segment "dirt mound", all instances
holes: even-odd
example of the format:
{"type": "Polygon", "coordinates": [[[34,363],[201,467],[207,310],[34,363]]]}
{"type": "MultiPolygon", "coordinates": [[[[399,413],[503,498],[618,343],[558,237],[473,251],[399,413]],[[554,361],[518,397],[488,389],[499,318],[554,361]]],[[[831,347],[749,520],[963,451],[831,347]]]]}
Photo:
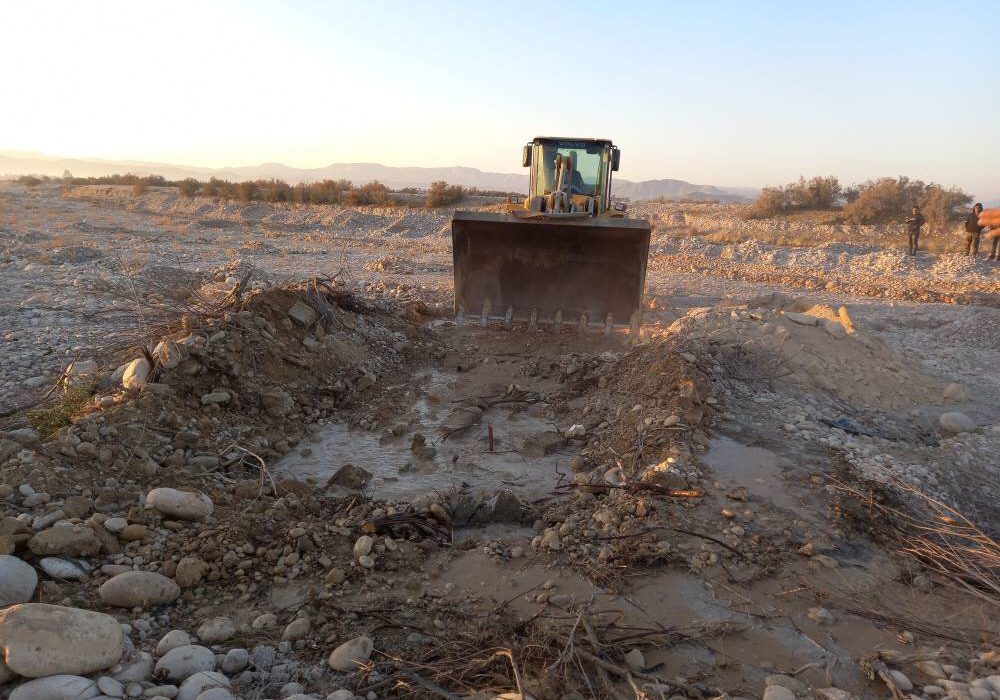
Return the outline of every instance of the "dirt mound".
{"type": "Polygon", "coordinates": [[[828,395],[849,407],[861,407],[889,411],[899,411],[939,401],[945,386],[942,382],[925,374],[911,361],[883,343],[855,327],[846,308],[835,309],[778,295],[754,300],[745,306],[694,309],[673,324],[667,331],[692,341],[708,343],[728,350],[735,379],[758,380],[793,387],[804,392],[817,392],[828,395]]]}

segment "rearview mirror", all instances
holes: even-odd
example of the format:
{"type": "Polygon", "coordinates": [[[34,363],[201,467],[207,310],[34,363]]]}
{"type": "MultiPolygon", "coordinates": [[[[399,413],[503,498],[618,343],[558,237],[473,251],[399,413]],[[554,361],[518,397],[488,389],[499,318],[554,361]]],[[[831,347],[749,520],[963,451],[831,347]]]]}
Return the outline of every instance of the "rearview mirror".
{"type": "Polygon", "coordinates": [[[616,148],[613,148],[611,154],[611,170],[616,173],[619,169],[620,163],[620,150],[616,148]]]}
{"type": "Polygon", "coordinates": [[[532,160],[532,144],[528,144],[523,147],[522,154],[522,166],[527,167],[531,166],[532,160]]]}

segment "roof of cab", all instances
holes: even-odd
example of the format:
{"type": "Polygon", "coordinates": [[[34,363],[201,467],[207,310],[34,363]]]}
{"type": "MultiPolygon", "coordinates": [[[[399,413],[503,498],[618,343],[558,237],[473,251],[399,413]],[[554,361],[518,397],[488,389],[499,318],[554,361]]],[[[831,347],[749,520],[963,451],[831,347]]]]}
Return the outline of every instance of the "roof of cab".
{"type": "Polygon", "coordinates": [[[590,138],[568,137],[537,136],[533,140],[533,142],[552,141],[568,141],[594,143],[597,143],[613,145],[611,139],[590,138]]]}

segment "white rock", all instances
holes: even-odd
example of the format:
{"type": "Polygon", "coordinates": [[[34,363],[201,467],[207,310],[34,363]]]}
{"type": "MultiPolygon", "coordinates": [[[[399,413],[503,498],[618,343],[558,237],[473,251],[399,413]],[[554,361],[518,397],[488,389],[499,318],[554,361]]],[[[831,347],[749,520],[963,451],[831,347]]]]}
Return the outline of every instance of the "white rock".
{"type": "Polygon", "coordinates": [[[288,624],[283,632],[282,637],[282,641],[294,641],[303,638],[309,633],[311,625],[309,619],[304,617],[299,617],[288,624]]]}
{"type": "Polygon", "coordinates": [[[975,431],[977,427],[975,422],[970,418],[964,414],[959,412],[945,412],[939,418],[939,423],[942,429],[948,432],[956,434],[975,431]]]}
{"type": "Polygon", "coordinates": [[[230,393],[225,391],[208,392],[201,396],[201,403],[204,405],[228,403],[232,397],[230,393]]]}
{"type": "Polygon", "coordinates": [[[99,612],[46,604],[26,603],[0,611],[0,654],[12,671],[22,676],[34,678],[59,674],[86,674],[106,669],[118,661],[123,650],[123,634],[121,626],[113,617],[99,612]]]}
{"type": "Polygon", "coordinates": [[[120,532],[128,526],[128,520],[123,517],[114,517],[104,521],[104,526],[109,532],[116,533],[120,532]]]}
{"type": "Polygon", "coordinates": [[[128,608],[154,606],[173,602],[180,594],[180,589],[176,582],[158,573],[146,571],[130,571],[116,575],[100,586],[98,593],[104,605],[128,608]]]}
{"type": "Polygon", "coordinates": [[[61,580],[79,580],[89,575],[92,570],[91,565],[86,561],[66,558],[52,557],[44,557],[38,563],[40,568],[51,578],[61,580]]]}
{"type": "Polygon", "coordinates": [[[101,692],[92,680],[74,675],[59,674],[33,680],[18,686],[10,696],[10,700],[87,700],[100,696],[101,692]]]}
{"type": "Polygon", "coordinates": [[[0,607],[5,607],[13,604],[29,602],[33,596],[39,578],[34,568],[16,556],[8,555],[0,555],[0,607]]]}
{"type": "Polygon", "coordinates": [[[766,688],[763,694],[763,700],[796,700],[796,695],[789,689],[779,686],[771,686],[766,688]]]}
{"type": "Polygon", "coordinates": [[[154,671],[154,676],[158,679],[165,679],[176,682],[185,680],[196,673],[214,671],[216,661],[214,653],[208,648],[198,645],[188,645],[172,649],[157,661],[154,671]]]}
{"type": "Polygon", "coordinates": [[[215,644],[229,639],[235,635],[236,631],[235,624],[231,619],[223,617],[218,617],[206,621],[200,625],[197,631],[197,635],[200,640],[207,644],[215,644]]]}
{"type": "Polygon", "coordinates": [[[898,670],[890,669],[889,674],[896,686],[903,692],[908,692],[913,689],[913,685],[907,676],[898,670]]]}
{"type": "Polygon", "coordinates": [[[373,648],[373,642],[369,637],[362,635],[342,644],[333,650],[328,659],[329,666],[335,671],[346,672],[356,671],[360,664],[366,664],[370,659],[373,648]]]}
{"type": "Polygon", "coordinates": [[[150,363],[143,357],[134,360],[127,364],[122,376],[122,386],[126,389],[132,389],[136,390],[140,389],[145,385],[151,369],[150,363]]]}
{"type": "Polygon", "coordinates": [[[148,698],[164,697],[171,700],[176,697],[179,691],[178,687],[175,685],[170,684],[154,686],[145,689],[143,697],[148,698]]]}
{"type": "Polygon", "coordinates": [[[344,689],[340,689],[328,694],[326,700],[355,700],[356,697],[352,691],[344,689]]]}
{"type": "Polygon", "coordinates": [[[181,630],[171,630],[163,636],[157,645],[156,650],[157,656],[163,656],[173,649],[180,647],[191,645],[191,638],[187,633],[181,630]]]}
{"type": "Polygon", "coordinates": [[[221,666],[223,672],[230,675],[238,673],[244,670],[249,665],[249,654],[247,650],[242,648],[235,648],[228,651],[223,660],[221,666]]]}
{"type": "Polygon", "coordinates": [[[228,689],[222,688],[212,688],[202,692],[197,696],[196,700],[234,700],[234,697],[228,689]]]}
{"type": "Polygon", "coordinates": [[[198,697],[207,690],[215,688],[219,688],[227,690],[231,688],[230,681],[222,674],[210,671],[205,671],[194,674],[188,678],[180,685],[177,700],[197,700],[198,697]]]}
{"type": "Polygon", "coordinates": [[[635,671],[641,671],[646,667],[646,663],[644,655],[641,650],[634,648],[625,654],[624,659],[630,668],[635,671]]]}
{"type": "Polygon", "coordinates": [[[200,520],[212,514],[214,507],[212,500],[206,495],[198,492],[188,492],[166,487],[160,487],[149,491],[146,497],[146,503],[164,516],[181,520],[200,520]]]}
{"type": "Polygon", "coordinates": [[[353,548],[353,552],[356,559],[366,555],[369,555],[374,544],[374,539],[368,535],[363,535],[356,540],[353,548]]]}
{"type": "Polygon", "coordinates": [[[97,679],[97,687],[104,695],[117,698],[123,697],[125,693],[125,686],[119,681],[108,676],[103,676],[97,679]]]}
{"type": "Polygon", "coordinates": [[[277,624],[278,620],[277,616],[272,613],[263,613],[254,619],[252,623],[252,628],[256,630],[266,629],[274,626],[277,624]]]}
{"type": "Polygon", "coordinates": [[[141,683],[149,680],[152,676],[154,668],[154,661],[152,655],[147,652],[139,651],[133,657],[111,669],[110,674],[114,679],[126,684],[135,683],[141,683]]]}
{"type": "Polygon", "coordinates": [[[815,689],[816,700],[853,700],[854,696],[850,693],[841,689],[833,687],[815,689]]]}

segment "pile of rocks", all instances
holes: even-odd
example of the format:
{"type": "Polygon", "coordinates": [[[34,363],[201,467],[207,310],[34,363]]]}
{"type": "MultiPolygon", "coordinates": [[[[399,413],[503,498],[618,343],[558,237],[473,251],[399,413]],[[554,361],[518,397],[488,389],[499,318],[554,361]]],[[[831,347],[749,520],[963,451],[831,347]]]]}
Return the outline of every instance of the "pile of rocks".
{"type": "MultiPolygon", "coordinates": [[[[372,639],[363,636],[343,642],[330,652],[326,667],[303,667],[297,662],[285,660],[280,649],[260,644],[251,650],[218,646],[236,633],[232,621],[224,618],[210,620],[198,627],[197,640],[182,630],[171,630],[160,639],[152,653],[137,649],[131,637],[141,623],[121,624],[108,614],[75,608],[35,603],[13,605],[0,612],[0,684],[11,684],[10,700],[78,700],[88,698],[144,698],[150,700],[230,700],[252,694],[254,698],[277,697],[315,700],[318,696],[305,694],[305,685],[331,673],[350,674],[368,662],[373,649],[372,639]]],[[[322,696],[334,700],[354,700],[354,693],[343,688],[322,696]]]]}

